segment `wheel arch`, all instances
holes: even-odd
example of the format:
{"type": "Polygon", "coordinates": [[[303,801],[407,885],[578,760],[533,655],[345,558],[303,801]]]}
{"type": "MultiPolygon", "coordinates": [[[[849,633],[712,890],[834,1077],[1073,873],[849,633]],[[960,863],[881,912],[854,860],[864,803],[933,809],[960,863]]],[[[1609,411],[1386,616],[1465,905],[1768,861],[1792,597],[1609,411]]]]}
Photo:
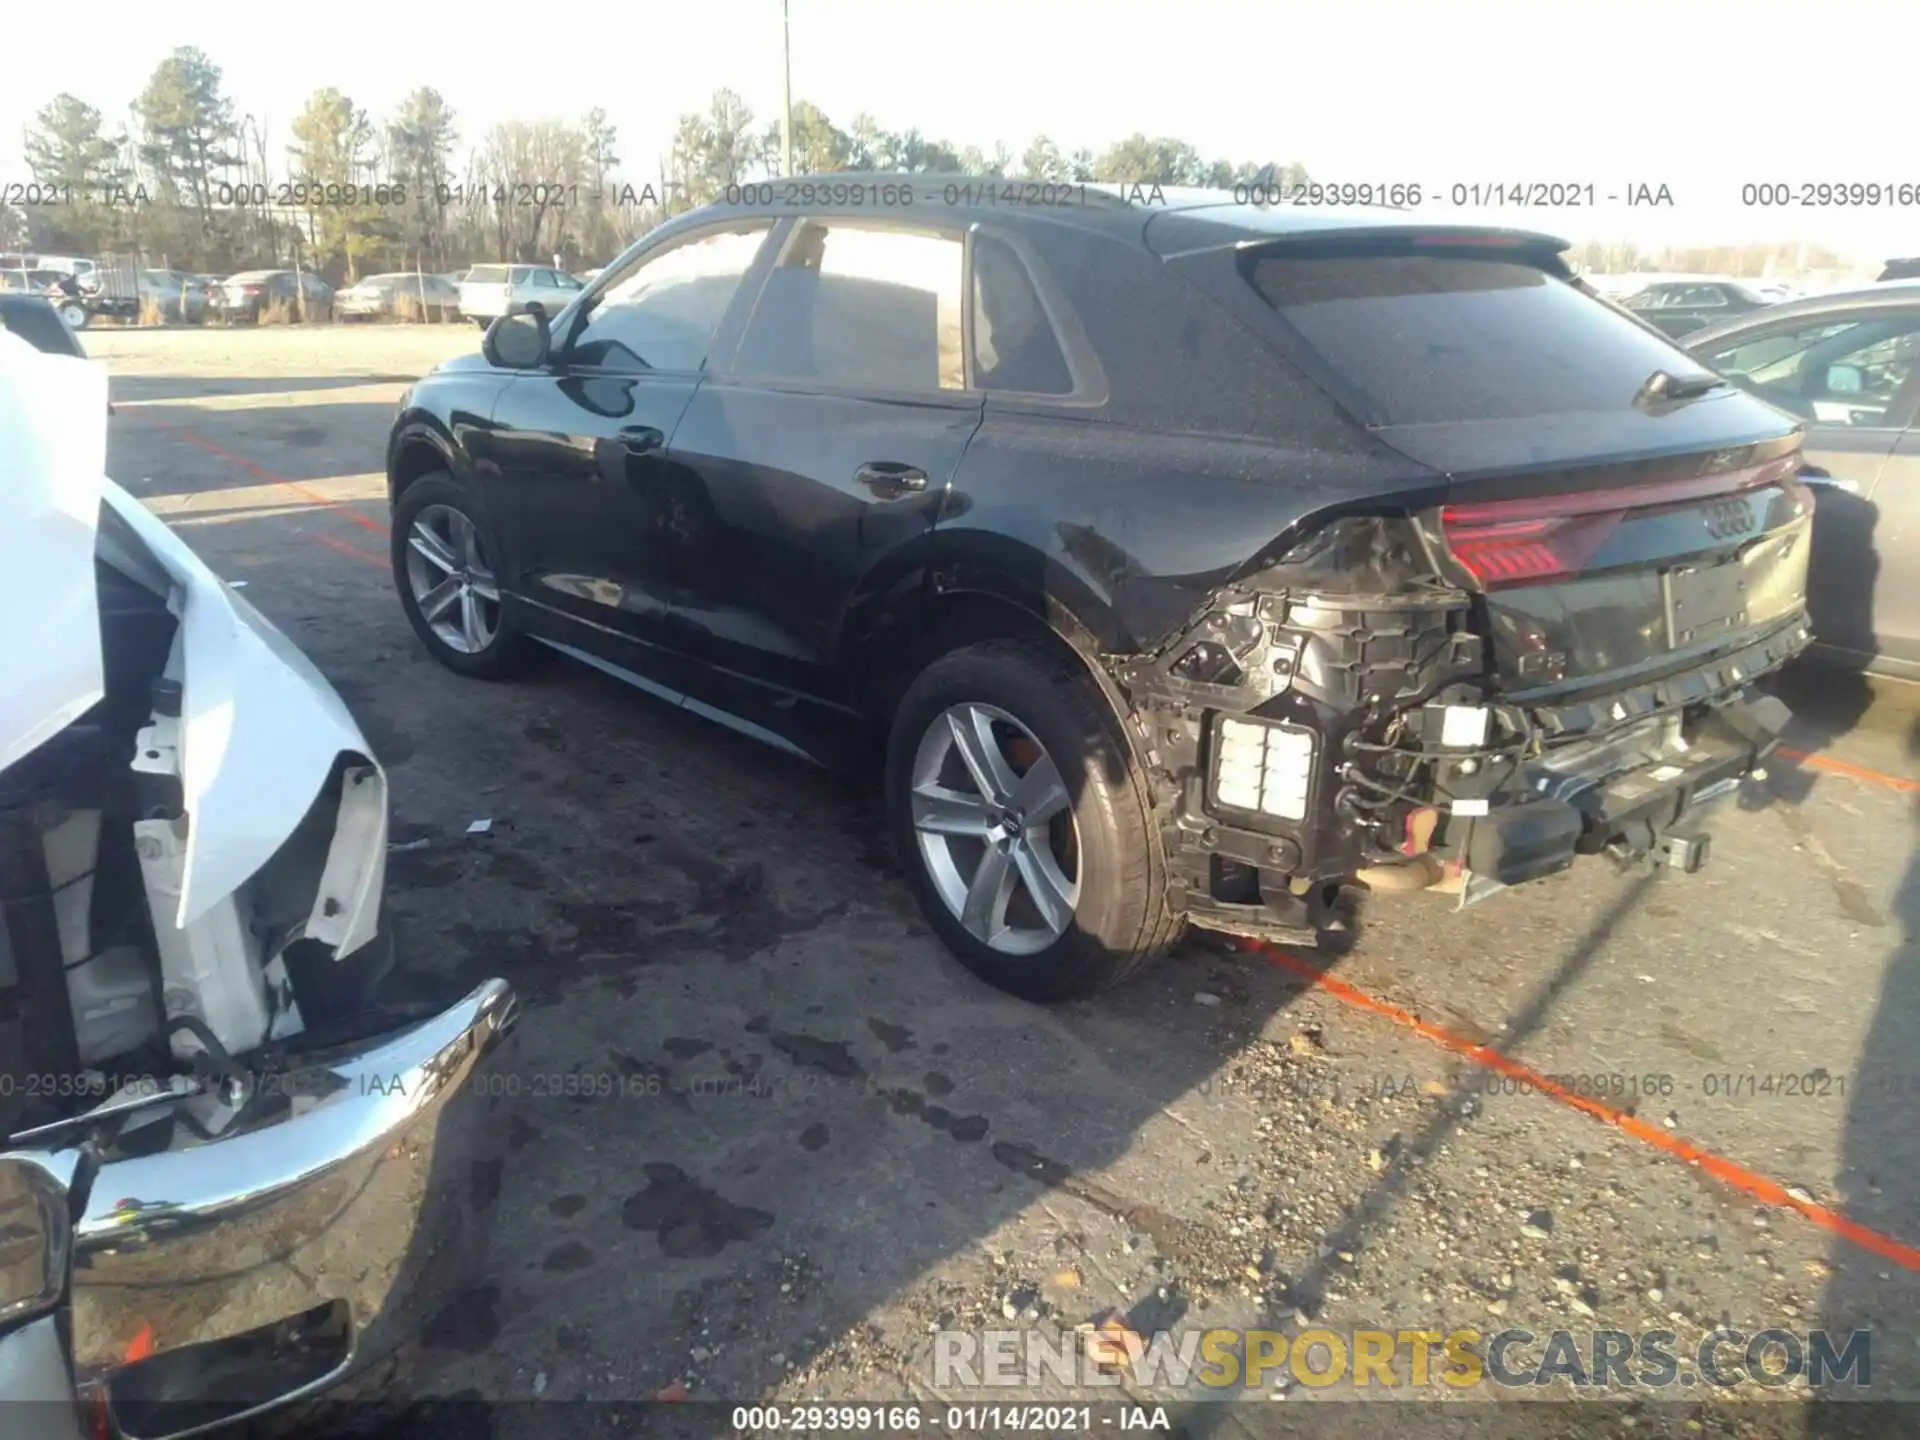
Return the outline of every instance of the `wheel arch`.
{"type": "Polygon", "coordinates": [[[884,726],[915,676],[936,658],[966,645],[997,638],[1029,639],[1076,661],[1101,691],[1130,744],[1138,739],[1127,720],[1132,710],[1101,658],[1123,647],[1113,612],[1093,588],[1055,559],[1015,540],[994,536],[941,537],[936,531],[921,545],[871,574],[849,606],[839,645],[839,669],[850,678],[855,701],[869,718],[884,726]]]}
{"type": "Polygon", "coordinates": [[[452,441],[436,424],[423,415],[403,419],[395,429],[389,443],[387,469],[390,504],[397,504],[407,487],[424,475],[443,470],[457,474],[459,470],[452,441]]]}

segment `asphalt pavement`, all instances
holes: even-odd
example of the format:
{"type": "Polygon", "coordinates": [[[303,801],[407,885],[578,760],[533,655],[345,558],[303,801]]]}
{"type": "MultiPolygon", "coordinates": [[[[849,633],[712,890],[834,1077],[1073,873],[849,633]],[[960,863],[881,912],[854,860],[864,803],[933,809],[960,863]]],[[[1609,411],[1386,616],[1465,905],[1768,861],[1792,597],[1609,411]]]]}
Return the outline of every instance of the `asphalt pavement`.
{"type": "MultiPolygon", "coordinates": [[[[513,1068],[497,1078],[512,1155],[503,1172],[463,1177],[494,1226],[492,1255],[387,1380],[390,1396],[539,1401],[489,1420],[499,1435],[535,1432],[554,1401],[693,1401],[1074,1399],[1055,1378],[999,1389],[935,1370],[937,1332],[1205,1329],[1459,1331],[1673,1332],[1680,1365],[1670,1385],[1616,1390],[1613,1415],[1680,1432],[1712,1393],[1692,1357],[1714,1330],[1871,1331],[1872,1395],[1920,1393],[1920,869],[1913,858],[1920,710],[1911,694],[1811,679],[1796,685],[1792,750],[1714,818],[1712,863],[1699,875],[1622,876],[1602,861],[1457,913],[1431,897],[1382,897],[1336,963],[1196,937],[1138,982],[1096,1000],[1040,1009],[994,993],[951,962],[913,909],[869,793],[564,661],[507,686],[463,681],[429,661],[404,622],[388,574],[383,442],[405,380],[478,339],[470,328],[346,329],[88,333],[114,378],[110,471],[310,654],[347,700],[391,774],[390,903],[402,958],[395,995],[425,1000],[501,974],[529,1003],[513,1068]]],[[[1266,1401],[1411,1396],[1413,1388],[1310,1383],[1285,1367],[1232,1392],[1211,1428],[1269,1433],[1266,1401]]],[[[1786,1433],[1839,1433],[1866,1412],[1812,1405],[1805,1379],[1731,1389],[1786,1433]]],[[[1433,1399],[1571,1395],[1564,1370],[1539,1387],[1427,1385],[1433,1399]]]]}

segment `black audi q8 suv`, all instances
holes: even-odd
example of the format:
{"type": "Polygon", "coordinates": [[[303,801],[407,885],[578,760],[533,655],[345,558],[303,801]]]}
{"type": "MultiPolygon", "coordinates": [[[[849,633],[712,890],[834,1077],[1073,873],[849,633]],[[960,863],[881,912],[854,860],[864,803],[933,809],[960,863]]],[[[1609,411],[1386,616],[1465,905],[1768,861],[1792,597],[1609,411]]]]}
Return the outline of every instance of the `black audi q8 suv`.
{"type": "Polygon", "coordinates": [[[1432,889],[1461,903],[1569,867],[1581,853],[1694,869],[1706,852],[1691,812],[1760,766],[1788,717],[1755,683],[1808,643],[1803,600],[1812,499],[1799,480],[1800,426],[1582,288],[1549,235],[1418,223],[1402,214],[1246,206],[1220,195],[886,175],[781,184],[674,219],[635,244],[557,315],[513,316],[410,389],[389,439],[393,569],[405,614],[432,655],[465,676],[504,678],[543,650],[560,651],[727,725],[833,767],[882,761],[889,822],[921,906],[953,952],[992,983],[1037,1000],[1082,994],[1127,974],[1193,923],[1258,938],[1337,937],[1364,889],[1432,889]]]}

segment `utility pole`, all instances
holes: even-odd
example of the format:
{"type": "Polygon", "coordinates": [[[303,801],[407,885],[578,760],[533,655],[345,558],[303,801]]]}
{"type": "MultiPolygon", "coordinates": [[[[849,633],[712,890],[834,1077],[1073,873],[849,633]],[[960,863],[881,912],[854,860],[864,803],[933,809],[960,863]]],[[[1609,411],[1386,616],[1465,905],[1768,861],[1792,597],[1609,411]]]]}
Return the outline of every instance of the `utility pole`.
{"type": "Polygon", "coordinates": [[[782,172],[785,177],[793,176],[790,32],[790,0],[782,0],[783,25],[783,109],[781,130],[782,152],[782,172]]]}

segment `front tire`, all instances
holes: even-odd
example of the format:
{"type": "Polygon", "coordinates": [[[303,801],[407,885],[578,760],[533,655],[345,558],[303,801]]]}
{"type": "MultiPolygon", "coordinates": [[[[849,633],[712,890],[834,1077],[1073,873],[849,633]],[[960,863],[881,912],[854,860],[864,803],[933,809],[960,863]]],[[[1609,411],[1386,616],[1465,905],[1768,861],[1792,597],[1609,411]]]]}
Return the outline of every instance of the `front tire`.
{"type": "Polygon", "coordinates": [[[459,675],[492,680],[511,678],[525,670],[533,658],[532,643],[511,627],[504,614],[494,557],[497,553],[482,515],[465,488],[448,472],[437,471],[414,480],[401,495],[392,515],[390,553],[393,575],[408,622],[436,661],[459,675]]]}
{"type": "Polygon", "coordinates": [[[1083,996],[1118,983],[1173,945],[1183,922],[1166,904],[1166,866],[1149,807],[1146,781],[1107,700],[1076,660],[1033,643],[1001,639],[965,647],[937,659],[910,685],[895,715],[888,747],[885,789],[889,826],[917,901],[942,940],[967,967],[996,987],[1027,1000],[1050,1002],[1083,996]]]}

